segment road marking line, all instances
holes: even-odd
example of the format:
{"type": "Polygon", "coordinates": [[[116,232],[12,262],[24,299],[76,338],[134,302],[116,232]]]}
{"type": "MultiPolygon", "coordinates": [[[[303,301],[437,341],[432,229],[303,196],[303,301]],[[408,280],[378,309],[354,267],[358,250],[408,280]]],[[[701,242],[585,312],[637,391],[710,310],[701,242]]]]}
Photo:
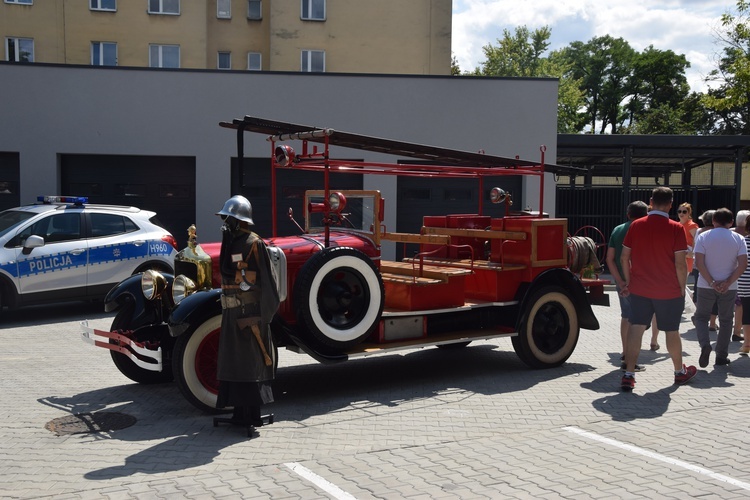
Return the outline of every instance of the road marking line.
{"type": "Polygon", "coordinates": [[[725,482],[743,489],[750,491],[750,483],[739,481],[730,477],[693,464],[635,446],[580,429],[580,428],[570,426],[562,428],[565,430],[593,440],[664,462],[673,465],[679,466],[684,468],[710,477],[719,481],[725,482]]]}
{"type": "Polygon", "coordinates": [[[297,462],[293,462],[291,463],[284,463],[285,466],[300,476],[306,479],[333,496],[334,498],[344,500],[354,500],[357,498],[348,493],[337,486],[311,471],[297,462]]]}

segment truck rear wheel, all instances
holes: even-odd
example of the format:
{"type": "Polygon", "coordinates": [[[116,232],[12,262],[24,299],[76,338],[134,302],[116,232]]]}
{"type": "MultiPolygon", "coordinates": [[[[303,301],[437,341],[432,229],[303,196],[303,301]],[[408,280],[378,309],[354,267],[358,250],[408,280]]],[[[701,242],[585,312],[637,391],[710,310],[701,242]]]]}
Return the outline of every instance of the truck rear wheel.
{"type": "MultiPolygon", "coordinates": [[[[162,372],[157,372],[143,369],[134,363],[130,358],[123,354],[115,351],[109,351],[114,364],[121,373],[129,379],[141,384],[152,384],[170,382],[173,380],[173,376],[172,367],[168,364],[162,364],[162,372]]],[[[133,305],[126,305],[116,315],[111,326],[110,331],[135,329],[135,325],[131,323],[133,305]]],[[[166,354],[164,351],[169,348],[169,345],[162,345],[162,355],[166,354]]],[[[136,340],[142,341],[147,339],[136,338],[136,340]]],[[[111,339],[109,343],[115,343],[111,339]]]]}
{"type": "Polygon", "coordinates": [[[186,399],[196,407],[206,412],[217,413],[216,405],[219,385],[217,378],[217,362],[222,316],[218,315],[207,319],[193,331],[187,332],[177,338],[173,356],[173,370],[178,387],[186,399]]]}
{"type": "Polygon", "coordinates": [[[379,322],[384,304],[384,290],[382,280],[377,269],[371,260],[361,251],[347,247],[335,247],[325,249],[311,257],[301,269],[295,287],[294,301],[298,323],[304,329],[309,332],[316,343],[330,349],[340,351],[363,341],[379,322]]]}
{"type": "Polygon", "coordinates": [[[525,308],[520,324],[518,335],[512,338],[512,342],[514,349],[523,362],[533,368],[548,368],[558,366],[565,362],[573,352],[579,336],[579,328],[576,310],[572,301],[563,288],[551,286],[542,288],[533,293],[525,308]]]}

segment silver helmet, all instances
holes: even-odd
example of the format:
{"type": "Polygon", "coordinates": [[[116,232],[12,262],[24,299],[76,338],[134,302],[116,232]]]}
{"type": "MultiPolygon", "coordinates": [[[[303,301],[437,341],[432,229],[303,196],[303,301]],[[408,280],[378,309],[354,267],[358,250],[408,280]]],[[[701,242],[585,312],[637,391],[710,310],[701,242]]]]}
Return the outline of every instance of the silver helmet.
{"type": "Polygon", "coordinates": [[[252,205],[244,196],[236,195],[226,201],[223,207],[216,215],[233,217],[241,221],[247,222],[249,224],[254,225],[252,218],[252,205]]]}

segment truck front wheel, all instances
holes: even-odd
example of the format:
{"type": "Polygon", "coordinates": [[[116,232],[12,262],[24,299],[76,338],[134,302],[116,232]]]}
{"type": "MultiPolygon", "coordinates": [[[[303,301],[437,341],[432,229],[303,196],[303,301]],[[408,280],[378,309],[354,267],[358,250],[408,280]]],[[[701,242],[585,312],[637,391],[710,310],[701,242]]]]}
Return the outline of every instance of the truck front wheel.
{"type": "Polygon", "coordinates": [[[217,379],[217,362],[222,316],[218,315],[210,318],[193,330],[177,337],[173,357],[173,370],[178,387],[186,399],[196,407],[206,412],[215,414],[219,383],[217,379]]]}
{"type": "Polygon", "coordinates": [[[533,368],[548,368],[558,366],[565,362],[573,352],[579,336],[579,328],[576,310],[570,297],[563,288],[551,286],[542,288],[533,293],[526,305],[520,323],[518,335],[512,338],[512,342],[514,349],[523,362],[533,368]]]}
{"type": "MultiPolygon", "coordinates": [[[[144,369],[135,364],[130,358],[123,354],[115,351],[110,351],[111,358],[115,366],[124,376],[140,384],[151,384],[171,382],[173,379],[172,367],[168,364],[163,364],[161,372],[152,371],[144,369]]],[[[127,305],[118,312],[113,321],[110,331],[135,329],[132,324],[132,305],[127,305]]],[[[171,347],[171,342],[161,342],[162,353],[171,347]]],[[[166,330],[166,325],[159,325],[154,328],[165,328],[164,336],[168,337],[166,330]]],[[[152,339],[136,338],[137,341],[154,340],[152,339]]],[[[144,330],[142,330],[140,336],[143,336],[144,330]]],[[[110,344],[116,341],[110,340],[110,344]]]]}
{"type": "Polygon", "coordinates": [[[317,344],[335,351],[340,351],[362,342],[372,331],[379,322],[384,305],[384,289],[380,274],[370,258],[360,251],[350,247],[333,247],[322,250],[311,257],[300,270],[295,287],[294,301],[298,322],[312,337],[317,344]]]}

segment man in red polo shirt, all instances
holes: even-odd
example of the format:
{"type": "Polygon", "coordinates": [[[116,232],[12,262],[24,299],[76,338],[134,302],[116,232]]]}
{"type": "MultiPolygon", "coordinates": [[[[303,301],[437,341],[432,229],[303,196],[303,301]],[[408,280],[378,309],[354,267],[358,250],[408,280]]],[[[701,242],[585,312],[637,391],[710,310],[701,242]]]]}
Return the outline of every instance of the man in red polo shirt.
{"type": "Polygon", "coordinates": [[[679,327],[684,306],[687,271],[686,257],[687,245],[684,229],[680,223],[669,218],[674,194],[670,188],[659,186],[652,191],[651,202],[652,209],[647,216],[633,222],[624,239],[621,261],[625,284],[622,291],[623,295],[630,296],[632,314],[625,359],[626,372],[621,381],[622,390],[631,392],[635,385],[634,373],[644,332],[655,313],[658,329],[666,332],[666,346],[674,365],[675,375],[674,384],[685,384],[698,373],[696,367],[684,365],[682,361],[682,345],[679,333],[679,327]]]}

